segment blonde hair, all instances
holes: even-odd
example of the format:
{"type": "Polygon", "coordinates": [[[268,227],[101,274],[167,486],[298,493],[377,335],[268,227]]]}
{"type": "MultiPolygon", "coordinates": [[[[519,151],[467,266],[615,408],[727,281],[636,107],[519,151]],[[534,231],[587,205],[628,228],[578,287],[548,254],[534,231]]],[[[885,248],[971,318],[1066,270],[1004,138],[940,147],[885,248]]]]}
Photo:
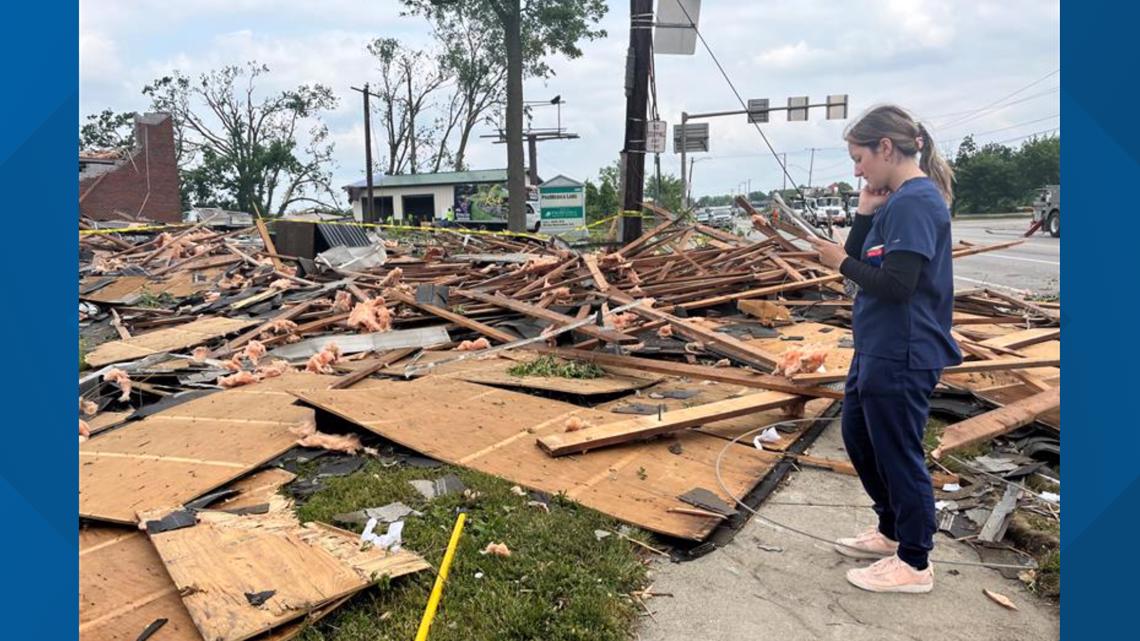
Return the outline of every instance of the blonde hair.
{"type": "Polygon", "coordinates": [[[933,181],[941,193],[948,206],[953,202],[953,171],[949,164],[940,154],[928,130],[901,107],[894,105],[881,105],[871,108],[846,128],[843,138],[850,144],[878,149],[882,138],[890,139],[900,154],[910,158],[918,156],[920,169],[933,181]]]}

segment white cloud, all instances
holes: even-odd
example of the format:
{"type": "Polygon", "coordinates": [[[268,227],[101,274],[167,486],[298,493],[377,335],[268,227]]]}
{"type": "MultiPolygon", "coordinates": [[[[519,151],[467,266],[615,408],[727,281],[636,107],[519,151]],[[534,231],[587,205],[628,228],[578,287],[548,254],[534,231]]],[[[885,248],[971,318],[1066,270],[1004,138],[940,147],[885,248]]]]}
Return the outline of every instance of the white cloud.
{"type": "MultiPolygon", "coordinates": [[[[745,99],[764,96],[781,105],[789,95],[850,94],[852,117],[871,104],[890,101],[904,105],[932,122],[936,139],[952,140],[972,131],[989,131],[1059,113],[1057,93],[1046,94],[949,128],[955,118],[938,116],[975,109],[1010,93],[1059,66],[1059,3],[1022,0],[947,3],[930,0],[801,0],[794,4],[772,0],[722,0],[702,6],[701,31],[745,99]]],[[[337,147],[336,185],[358,180],[364,169],[359,95],[348,88],[368,80],[375,70],[364,43],[380,35],[413,40],[419,47],[431,41],[427,23],[420,17],[401,17],[402,2],[391,0],[366,5],[340,0],[318,3],[296,0],[212,0],[173,4],[156,0],[80,1],[81,105],[84,114],[107,107],[120,110],[145,108],[141,85],[175,67],[191,73],[257,58],[273,69],[262,89],[269,91],[316,81],[331,86],[342,99],[339,108],[325,118],[337,147]]],[[[577,60],[553,59],[554,78],[525,82],[527,99],[563,96],[562,125],[582,136],[577,140],[540,143],[539,168],[543,177],[561,173],[584,179],[619,156],[624,129],[624,67],[628,29],[628,3],[613,1],[602,26],[609,31],[609,38],[581,45],[584,55],[577,60]]],[[[711,149],[696,166],[695,194],[721,192],[751,178],[754,188],[780,186],[779,173],[759,134],[740,117],[711,120],[711,149]]],[[[736,98],[699,42],[695,56],[657,56],[657,91],[662,118],[674,125],[682,112],[734,109],[736,98]]],[[[778,114],[764,130],[777,150],[787,152],[796,180],[806,180],[811,147],[818,147],[814,167],[833,174],[847,172],[840,138],[845,122],[820,120],[815,113],[808,123],[788,123],[778,114]]],[[[501,167],[506,165],[506,147],[477,137],[491,128],[479,128],[468,152],[473,167],[501,167]]],[[[1009,138],[1053,125],[1052,120],[996,133],[991,139],[1009,138]]],[[[678,157],[662,154],[663,172],[679,174],[678,157]]],[[[553,126],[553,109],[540,112],[536,126],[553,126]]],[[[1025,96],[1056,87],[1056,77],[1020,95],[1025,96]]]]}

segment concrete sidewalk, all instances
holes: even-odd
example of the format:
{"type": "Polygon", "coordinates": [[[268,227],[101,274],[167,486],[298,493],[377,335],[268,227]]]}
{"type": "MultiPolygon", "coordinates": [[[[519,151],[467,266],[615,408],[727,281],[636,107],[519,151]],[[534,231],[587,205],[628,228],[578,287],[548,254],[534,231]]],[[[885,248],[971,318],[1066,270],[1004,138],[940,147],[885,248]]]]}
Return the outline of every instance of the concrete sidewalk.
{"type": "MultiPolygon", "coordinates": [[[[693,562],[678,564],[657,560],[649,576],[655,592],[673,593],[674,597],[657,597],[647,602],[656,619],[644,616],[637,637],[644,641],[812,640],[875,641],[1041,641],[1059,638],[1058,610],[1027,591],[1019,582],[1003,578],[996,570],[935,563],[935,591],[926,595],[872,594],[847,584],[845,570],[867,563],[843,558],[827,545],[753,518],[729,545],[693,562]],[[1019,611],[1006,610],[984,596],[983,588],[1006,595],[1019,607],[1019,611]],[[783,551],[767,551],[760,546],[779,548],[783,551]]],[[[790,526],[827,537],[855,534],[873,523],[875,516],[857,478],[821,470],[801,469],[761,507],[761,513],[790,526]]],[[[938,534],[933,558],[978,561],[978,555],[969,547],[938,534]]],[[[830,424],[810,453],[845,459],[837,421],[830,424]]]]}

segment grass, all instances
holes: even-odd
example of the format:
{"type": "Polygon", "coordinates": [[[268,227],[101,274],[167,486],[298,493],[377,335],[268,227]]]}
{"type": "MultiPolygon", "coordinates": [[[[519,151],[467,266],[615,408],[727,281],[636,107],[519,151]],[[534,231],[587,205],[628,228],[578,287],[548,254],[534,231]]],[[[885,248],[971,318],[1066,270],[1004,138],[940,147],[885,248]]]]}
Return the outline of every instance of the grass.
{"type": "Polygon", "coordinates": [[[79,371],[81,372],[87,369],[88,366],[85,361],[85,358],[89,350],[86,343],[83,339],[79,339],[78,349],[79,355],[79,371]]]}
{"type": "Polygon", "coordinates": [[[168,293],[164,292],[157,294],[147,291],[143,291],[134,305],[139,307],[150,308],[160,308],[164,309],[172,306],[177,302],[175,298],[168,293]]]}
{"type": "MultiPolygon", "coordinates": [[[[935,417],[929,417],[924,432],[923,447],[929,461],[931,452],[936,448],[943,432],[950,423],[935,417]]],[[[986,454],[991,450],[988,441],[974,445],[954,450],[952,454],[961,460],[968,460],[986,454]]],[[[938,462],[953,472],[960,474],[970,471],[947,456],[938,462]]]]}
{"type": "MultiPolygon", "coordinates": [[[[438,469],[390,468],[371,463],[354,475],[332,480],[297,511],[302,520],[331,521],[333,514],[400,501],[424,513],[422,517],[408,517],[404,531],[404,544],[438,568],[459,508],[468,511],[468,518],[431,632],[432,641],[522,639],[624,641],[628,639],[638,610],[627,595],[645,585],[646,569],[632,545],[614,535],[598,540],[594,531],[619,527],[614,520],[555,496],[549,504],[549,512],[526,504],[531,498],[514,494],[506,481],[471,471],[446,467],[438,469]],[[406,481],[418,478],[435,478],[454,472],[480,497],[470,501],[459,493],[426,502],[406,481]],[[490,542],[504,542],[513,553],[507,558],[480,555],[480,551],[490,542]]],[[[389,582],[383,581],[302,634],[301,641],[368,641],[413,639],[435,578],[435,572],[425,571],[389,582]]]]}
{"type": "Polygon", "coordinates": [[[577,379],[593,379],[605,376],[605,371],[600,367],[592,363],[583,363],[562,360],[552,356],[543,356],[531,361],[514,365],[507,370],[510,375],[519,377],[530,376],[555,377],[577,379]]]}

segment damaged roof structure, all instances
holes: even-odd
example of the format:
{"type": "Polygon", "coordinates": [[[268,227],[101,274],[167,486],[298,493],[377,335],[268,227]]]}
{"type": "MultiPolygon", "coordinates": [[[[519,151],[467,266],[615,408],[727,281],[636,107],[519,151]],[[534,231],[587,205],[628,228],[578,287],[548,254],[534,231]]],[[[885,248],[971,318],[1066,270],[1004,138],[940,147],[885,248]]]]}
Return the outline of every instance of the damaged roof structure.
{"type": "MultiPolygon", "coordinates": [[[[368,458],[381,446],[503,478],[528,490],[560,495],[688,549],[740,525],[769,488],[797,464],[854,474],[849,462],[804,453],[823,425],[836,414],[852,352],[850,299],[840,274],[818,263],[801,229],[739,201],[753,224],[747,236],[713,228],[648,204],[645,234],[612,252],[575,249],[554,238],[452,229],[387,234],[370,225],[308,233],[323,243],[312,258],[278,251],[289,244],[272,222],[233,231],[197,223],[146,234],[81,230],[79,313],[86,369],[80,376],[81,635],[91,639],[136,638],[157,621],[187,640],[287,639],[384,575],[394,578],[430,568],[419,551],[363,543],[359,530],[299,521],[281,490],[296,484],[289,459],[322,447],[368,458]]],[[[947,531],[976,530],[983,541],[998,542],[1023,496],[1019,480],[1047,472],[1059,453],[1059,306],[977,288],[956,293],[955,332],[967,360],[945,371],[935,409],[962,417],[935,444],[932,473],[947,531]],[[943,466],[980,442],[1001,444],[980,461],[943,466]]],[[[982,246],[959,243],[955,258],[1007,247],[1015,242],[982,246]]],[[[323,220],[280,224],[321,227],[323,220]]]]}

